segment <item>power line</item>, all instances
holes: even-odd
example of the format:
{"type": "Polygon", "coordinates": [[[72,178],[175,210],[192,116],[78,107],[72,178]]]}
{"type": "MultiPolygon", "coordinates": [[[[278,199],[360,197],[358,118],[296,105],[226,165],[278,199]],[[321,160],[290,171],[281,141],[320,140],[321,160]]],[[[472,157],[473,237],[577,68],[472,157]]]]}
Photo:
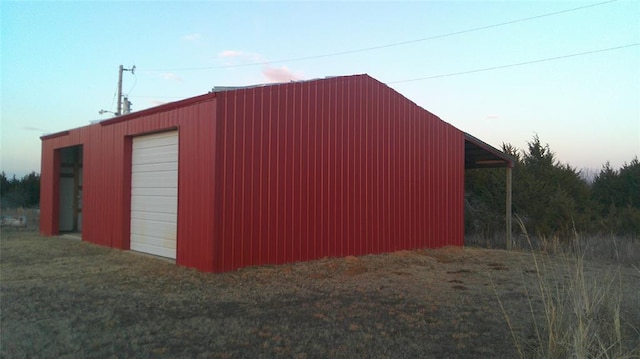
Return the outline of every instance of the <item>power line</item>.
{"type": "Polygon", "coordinates": [[[246,64],[228,65],[198,67],[178,68],[154,69],[139,70],[149,72],[174,71],[193,71],[244,67],[266,65],[276,63],[281,63],[308,60],[322,58],[344,55],[381,49],[405,45],[464,34],[518,23],[537,19],[561,14],[612,3],[619,0],[610,0],[602,2],[543,14],[479,27],[432,36],[411,40],[351,50],[301,57],[272,61],[265,61],[246,64]]]}
{"type": "Polygon", "coordinates": [[[182,99],[187,98],[189,97],[170,96],[159,96],[141,95],[135,95],[133,96],[129,96],[132,98],[144,98],[163,99],[182,99]]]}
{"type": "Polygon", "coordinates": [[[473,73],[488,71],[512,67],[520,66],[563,59],[580,56],[593,54],[597,53],[617,50],[640,45],[640,43],[633,43],[631,44],[601,49],[578,53],[534,60],[504,65],[490,67],[472,70],[451,73],[431,76],[397,81],[387,82],[387,84],[393,84],[402,83],[425,80],[440,78],[473,73]]]}
{"type": "MultiPolygon", "coordinates": [[[[495,70],[507,68],[527,65],[575,57],[582,56],[604,52],[613,51],[632,47],[640,45],[640,42],[630,44],[594,50],[578,53],[527,61],[517,63],[495,66],[477,69],[430,76],[396,81],[386,82],[386,84],[394,84],[418,81],[454,76],[475,73],[495,70]]],[[[180,98],[182,97],[166,96],[155,96],[139,95],[137,96],[131,96],[137,98],[160,98],[169,99],[180,98]]]]}
{"type": "Polygon", "coordinates": [[[127,93],[127,95],[130,95],[133,90],[135,87],[137,83],[137,76],[134,71],[133,73],[132,71],[132,75],[134,76],[134,82],[133,84],[127,93]]]}

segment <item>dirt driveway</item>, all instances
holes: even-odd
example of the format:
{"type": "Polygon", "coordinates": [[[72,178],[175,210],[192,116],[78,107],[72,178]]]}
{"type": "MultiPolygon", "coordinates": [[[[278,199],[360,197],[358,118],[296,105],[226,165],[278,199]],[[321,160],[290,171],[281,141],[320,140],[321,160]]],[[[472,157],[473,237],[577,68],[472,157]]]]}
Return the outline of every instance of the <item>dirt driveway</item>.
{"type": "MultiPolygon", "coordinates": [[[[61,237],[43,238],[33,232],[2,232],[0,257],[1,321],[0,341],[2,357],[67,357],[268,358],[275,357],[298,358],[472,358],[517,357],[512,339],[497,297],[501,300],[513,326],[513,333],[522,339],[533,336],[530,303],[538,309],[541,301],[535,294],[537,277],[531,254],[470,248],[445,248],[437,250],[404,251],[382,255],[326,259],[280,266],[253,267],[225,274],[206,274],[149,256],[101,247],[61,237]]],[[[640,272],[623,269],[621,284],[625,293],[622,312],[628,327],[640,325],[640,272]]],[[[547,266],[562,280],[566,259],[547,257],[547,266]]],[[[594,274],[611,272],[617,266],[596,262],[588,264],[588,272],[594,274]]]]}

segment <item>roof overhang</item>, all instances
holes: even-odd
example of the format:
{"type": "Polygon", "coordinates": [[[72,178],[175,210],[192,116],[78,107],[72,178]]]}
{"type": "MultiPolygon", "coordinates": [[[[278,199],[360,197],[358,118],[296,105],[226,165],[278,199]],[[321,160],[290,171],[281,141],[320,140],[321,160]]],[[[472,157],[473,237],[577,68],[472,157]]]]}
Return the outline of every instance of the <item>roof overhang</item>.
{"type": "Polygon", "coordinates": [[[195,103],[207,101],[216,97],[216,93],[210,93],[205,94],[181,100],[164,104],[154,107],[148,108],[143,110],[121,115],[116,117],[97,122],[101,126],[108,126],[140,117],[153,114],[155,113],[164,112],[191,105],[195,103]]]}
{"type": "Polygon", "coordinates": [[[471,135],[467,133],[464,133],[465,143],[465,169],[484,168],[513,167],[515,162],[514,158],[471,135]]]}
{"type": "Polygon", "coordinates": [[[70,132],[67,130],[63,131],[62,131],[54,133],[46,134],[40,137],[40,138],[42,141],[65,136],[69,134],[70,132]]]}

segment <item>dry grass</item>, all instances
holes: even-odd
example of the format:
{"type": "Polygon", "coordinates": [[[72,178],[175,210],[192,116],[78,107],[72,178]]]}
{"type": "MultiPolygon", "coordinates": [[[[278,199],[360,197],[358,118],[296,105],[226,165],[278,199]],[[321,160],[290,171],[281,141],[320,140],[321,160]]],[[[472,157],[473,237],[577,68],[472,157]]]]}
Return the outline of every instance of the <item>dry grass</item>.
{"type": "MultiPolygon", "coordinates": [[[[568,252],[555,240],[547,244],[561,261],[554,264],[550,263],[549,258],[532,251],[531,257],[534,264],[537,283],[533,291],[527,290],[527,297],[533,325],[533,336],[525,337],[517,335],[513,329],[512,320],[498,297],[507,324],[510,329],[513,342],[520,358],[640,358],[640,333],[637,320],[638,312],[622,309],[626,296],[630,296],[629,300],[638,302],[638,287],[625,288],[622,271],[639,270],[636,266],[624,267],[619,253],[614,257],[609,257],[607,252],[603,253],[605,258],[616,260],[617,264],[594,275],[588,272],[587,252],[585,242],[575,233],[572,246],[568,252]]],[[[602,253],[590,252],[591,256],[602,260],[602,253]]],[[[522,224],[524,238],[529,238],[522,224]]]]}
{"type": "MultiPolygon", "coordinates": [[[[435,250],[401,251],[389,254],[327,259],[277,266],[252,267],[221,274],[203,273],[148,256],[98,246],[63,238],[43,238],[33,232],[2,231],[0,243],[0,358],[47,357],[272,358],[391,358],[406,357],[493,358],[518,357],[518,352],[509,337],[519,338],[523,353],[532,354],[539,337],[546,337],[545,305],[539,292],[539,274],[547,273],[550,278],[549,292],[553,293],[572,277],[564,271],[572,259],[561,256],[471,248],[448,247],[435,250]],[[510,320],[511,328],[504,324],[504,312],[510,320]],[[496,294],[503,309],[497,305],[496,294]]],[[[618,303],[622,343],[616,342],[628,354],[639,335],[632,329],[640,327],[640,301],[637,290],[640,286],[640,272],[628,266],[617,267],[609,263],[584,259],[583,274],[587,285],[613,270],[620,278],[609,279],[608,293],[619,288],[622,294],[618,303]]]]}
{"type": "MultiPolygon", "coordinates": [[[[598,235],[575,232],[573,238],[566,240],[556,235],[551,237],[541,236],[537,237],[523,234],[515,235],[512,240],[512,249],[522,251],[535,251],[547,254],[556,254],[565,255],[569,253],[583,257],[584,259],[602,261],[624,265],[631,265],[640,263],[640,239],[632,236],[598,235]]],[[[502,234],[496,234],[492,236],[469,235],[465,237],[465,245],[470,247],[494,249],[506,249],[506,236],[502,234]]]]}

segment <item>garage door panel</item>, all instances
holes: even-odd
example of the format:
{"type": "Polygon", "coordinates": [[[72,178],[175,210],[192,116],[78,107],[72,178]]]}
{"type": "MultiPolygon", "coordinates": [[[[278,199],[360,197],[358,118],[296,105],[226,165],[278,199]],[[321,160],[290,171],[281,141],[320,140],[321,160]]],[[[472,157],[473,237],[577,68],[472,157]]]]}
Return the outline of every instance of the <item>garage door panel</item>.
{"type": "Polygon", "coordinates": [[[132,234],[132,244],[130,250],[143,251],[150,254],[173,258],[173,255],[169,256],[166,254],[176,250],[175,245],[176,245],[176,241],[167,240],[159,241],[155,238],[147,236],[132,234]],[[146,248],[150,249],[147,251],[143,250],[146,248]]]}
{"type": "Polygon", "coordinates": [[[136,173],[150,172],[167,171],[177,171],[178,167],[178,162],[159,162],[157,163],[153,163],[135,164],[136,173]]]}
{"type": "Polygon", "coordinates": [[[146,187],[133,187],[132,190],[132,196],[146,196],[169,197],[177,197],[177,187],[148,188],[146,187]]]}
{"type": "Polygon", "coordinates": [[[132,235],[132,241],[131,250],[142,252],[159,256],[171,258],[175,258],[175,248],[169,248],[156,245],[152,244],[142,243],[140,238],[135,238],[132,235]]]}
{"type": "Polygon", "coordinates": [[[175,152],[178,145],[177,141],[174,139],[170,143],[156,144],[157,140],[152,139],[148,140],[144,140],[144,145],[140,145],[139,141],[132,146],[133,150],[137,152],[138,155],[140,155],[152,153],[156,154],[160,153],[175,152]]]}
{"type": "Polygon", "coordinates": [[[144,234],[132,234],[132,239],[135,239],[135,243],[140,245],[157,247],[158,248],[175,249],[176,241],[169,239],[159,240],[153,236],[148,235],[144,234]]]}
{"type": "Polygon", "coordinates": [[[132,147],[135,150],[141,149],[156,148],[160,148],[166,146],[176,145],[178,142],[174,135],[177,131],[170,131],[172,132],[161,133],[149,135],[144,136],[136,137],[136,141],[132,147]]]}
{"type": "Polygon", "coordinates": [[[141,235],[151,237],[160,237],[165,238],[170,241],[175,242],[176,224],[167,222],[147,220],[145,219],[132,219],[132,228],[134,228],[131,233],[133,235],[141,235]]]}
{"type": "Polygon", "coordinates": [[[131,208],[132,212],[136,211],[141,212],[164,213],[176,214],[178,209],[173,206],[175,202],[175,198],[171,197],[162,197],[140,196],[132,196],[131,208]]]}
{"type": "Polygon", "coordinates": [[[167,223],[175,221],[175,213],[164,213],[144,211],[132,211],[131,216],[131,220],[144,220],[162,222],[167,222],[167,223]]]}
{"type": "Polygon", "coordinates": [[[134,165],[154,163],[171,162],[176,162],[174,156],[177,151],[177,146],[174,146],[163,149],[160,151],[147,151],[143,153],[138,153],[132,158],[132,162],[134,165]]]}
{"type": "Polygon", "coordinates": [[[156,172],[136,172],[132,173],[132,188],[143,187],[141,188],[176,187],[177,183],[176,171],[160,171],[156,172]]]}
{"type": "Polygon", "coordinates": [[[176,259],[177,207],[178,156],[178,131],[137,137],[133,139],[131,190],[131,226],[130,249],[176,259]]]}

